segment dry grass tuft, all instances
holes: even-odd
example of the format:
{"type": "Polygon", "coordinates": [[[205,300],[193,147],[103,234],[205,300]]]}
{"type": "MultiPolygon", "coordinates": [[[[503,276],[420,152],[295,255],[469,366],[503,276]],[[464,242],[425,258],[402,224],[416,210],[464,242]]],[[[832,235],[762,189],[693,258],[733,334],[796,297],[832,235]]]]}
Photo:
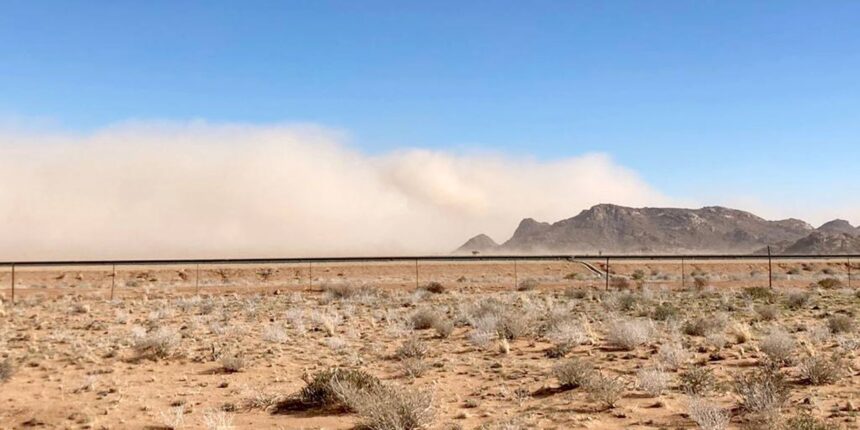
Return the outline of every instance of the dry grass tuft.
{"type": "Polygon", "coordinates": [[[728,412],[711,401],[698,397],[690,398],[687,409],[690,419],[694,421],[701,430],[723,430],[727,428],[730,421],[730,416],[728,412]]]}
{"type": "Polygon", "coordinates": [[[689,320],[685,323],[682,329],[685,334],[692,336],[704,337],[710,334],[721,331],[724,329],[728,322],[726,318],[720,315],[711,315],[704,317],[700,317],[689,320]]]}
{"type": "Polygon", "coordinates": [[[276,412],[313,409],[342,410],[350,410],[350,406],[335,388],[335,384],[347,384],[354,390],[368,390],[381,384],[379,379],[361,370],[338,368],[330,368],[311,375],[306,374],[302,377],[306,385],[298,393],[279,402],[274,408],[276,412]]]}
{"type": "Polygon", "coordinates": [[[413,313],[410,319],[413,328],[417,330],[424,330],[433,328],[438,322],[440,318],[437,310],[428,307],[424,307],[413,313]]]}
{"type": "Polygon", "coordinates": [[[160,415],[161,421],[164,427],[171,430],[179,430],[184,425],[185,417],[185,405],[180,405],[171,408],[166,411],[162,411],[160,415]]]}
{"type": "Polygon", "coordinates": [[[433,328],[440,339],[441,338],[448,338],[452,334],[454,330],[454,326],[453,322],[446,318],[438,318],[434,323],[433,328]]]}
{"type": "Polygon", "coordinates": [[[246,361],[243,355],[234,353],[230,353],[224,354],[219,358],[219,363],[224,372],[230,373],[234,373],[241,372],[246,366],[246,361]]]}
{"type": "Polygon", "coordinates": [[[342,399],[349,409],[355,411],[362,419],[362,427],[371,430],[412,430],[425,429],[433,424],[434,412],[432,405],[432,397],[429,391],[413,389],[392,385],[374,384],[370,386],[364,386],[356,385],[349,380],[334,379],[331,385],[338,398],[342,399]]]}
{"type": "Polygon", "coordinates": [[[210,410],[204,413],[203,420],[204,427],[208,430],[233,430],[233,416],[224,411],[210,410]]]}
{"type": "Polygon", "coordinates": [[[657,397],[663,394],[669,387],[671,379],[668,373],[658,368],[644,368],[637,371],[638,386],[651,397],[657,397]]]}
{"type": "Polygon", "coordinates": [[[625,391],[625,385],[623,381],[620,377],[612,377],[606,376],[598,372],[590,379],[585,387],[589,394],[589,398],[599,403],[603,406],[608,409],[614,408],[623,396],[625,391]]]}
{"type": "Polygon", "coordinates": [[[742,374],[735,378],[734,386],[735,392],[741,397],[741,404],[745,410],[749,412],[762,414],[766,416],[778,416],[788,399],[790,392],[789,386],[783,374],[773,367],[766,367],[761,369],[742,374]]]}
{"type": "Polygon", "coordinates": [[[649,321],[643,320],[622,320],[610,322],[607,334],[607,340],[613,345],[628,351],[633,350],[649,341],[653,335],[653,326],[649,321]]]}
{"type": "Polygon", "coordinates": [[[786,365],[791,364],[796,345],[795,339],[788,333],[781,329],[774,329],[765,338],[761,340],[759,347],[762,352],[767,355],[768,359],[775,364],[780,365],[786,365]]]}
{"type": "Polygon", "coordinates": [[[138,359],[148,358],[153,359],[163,359],[172,356],[175,352],[178,346],[180,337],[176,331],[167,327],[163,327],[154,332],[146,333],[140,330],[133,332],[132,347],[138,359]]]}
{"type": "Polygon", "coordinates": [[[356,286],[346,283],[338,283],[334,284],[326,284],[322,286],[324,296],[323,300],[325,303],[333,301],[368,301],[374,299],[379,295],[379,291],[375,287],[368,285],[362,285],[356,286]]]}
{"type": "Polygon", "coordinates": [[[674,371],[682,367],[690,360],[691,355],[680,343],[674,342],[661,345],[657,353],[656,358],[663,368],[674,371]]]}
{"type": "Polygon", "coordinates": [[[853,332],[855,327],[854,321],[851,317],[844,315],[831,315],[827,320],[827,324],[832,334],[848,333],[853,332]]]}
{"type": "Polygon", "coordinates": [[[829,357],[822,355],[815,355],[804,358],[798,365],[798,371],[802,379],[806,382],[813,385],[824,385],[832,383],[839,379],[845,372],[847,368],[847,364],[839,355],[834,355],[829,357]]]}
{"type": "Polygon", "coordinates": [[[577,359],[571,359],[554,367],[551,374],[558,379],[561,388],[566,389],[574,389],[579,387],[588,385],[591,380],[596,376],[596,371],[591,363],[577,359]]]}
{"type": "Polygon", "coordinates": [[[409,358],[424,358],[426,355],[429,349],[428,345],[416,337],[410,337],[404,341],[396,351],[395,356],[399,359],[403,360],[409,358]]]}
{"type": "Polygon", "coordinates": [[[701,366],[691,366],[679,375],[682,391],[691,396],[696,397],[708,395],[716,389],[717,382],[712,369],[701,366]]]}

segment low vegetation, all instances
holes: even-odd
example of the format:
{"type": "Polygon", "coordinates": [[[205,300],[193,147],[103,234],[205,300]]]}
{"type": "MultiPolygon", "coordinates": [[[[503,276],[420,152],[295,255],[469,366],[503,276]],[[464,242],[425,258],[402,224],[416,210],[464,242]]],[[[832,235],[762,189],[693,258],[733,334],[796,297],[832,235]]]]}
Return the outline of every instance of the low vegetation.
{"type": "MultiPolygon", "coordinates": [[[[775,288],[760,287],[761,273],[725,274],[704,265],[696,268],[701,286],[680,289],[680,278],[666,267],[614,267],[609,291],[603,278],[571,263],[558,270],[520,270],[521,283],[497,274],[456,273],[430,281],[443,270],[428,269],[419,288],[394,269],[380,277],[391,282],[380,286],[351,280],[347,270],[314,268],[314,285],[305,285],[308,273],[283,267],[222,270],[233,290],[196,296],[153,287],[169,278],[192,283],[194,274],[182,278],[178,269],[153,270],[120,284],[137,295],[110,302],[75,293],[65,296],[26,296],[13,307],[0,303],[4,324],[0,326],[0,418],[11,427],[213,429],[323,427],[333,423],[378,430],[428,429],[629,428],[650,425],[671,428],[827,429],[850,424],[856,411],[857,323],[856,292],[837,285],[841,271],[823,278],[820,264],[785,275],[791,268],[781,266],[775,288]],[[28,416],[34,405],[20,402],[20,393],[30,393],[38,385],[44,402],[74,407],[74,418],[28,416]]],[[[222,282],[220,273],[211,269],[203,287],[222,282]]]]}

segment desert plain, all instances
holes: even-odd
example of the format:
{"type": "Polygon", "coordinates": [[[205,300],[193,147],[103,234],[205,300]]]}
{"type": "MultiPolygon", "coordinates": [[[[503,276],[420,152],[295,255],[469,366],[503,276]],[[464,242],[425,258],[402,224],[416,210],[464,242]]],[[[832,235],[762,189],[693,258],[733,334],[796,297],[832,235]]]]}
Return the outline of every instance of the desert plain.
{"type": "Polygon", "coordinates": [[[10,267],[0,272],[0,429],[37,428],[102,429],[527,429],[682,429],[799,429],[860,428],[860,330],[858,326],[860,264],[839,260],[778,260],[772,264],[773,286],[769,287],[767,261],[684,261],[683,272],[679,261],[627,261],[610,264],[608,288],[601,260],[590,265],[569,261],[319,263],[313,264],[17,267],[13,304],[10,267]]]}

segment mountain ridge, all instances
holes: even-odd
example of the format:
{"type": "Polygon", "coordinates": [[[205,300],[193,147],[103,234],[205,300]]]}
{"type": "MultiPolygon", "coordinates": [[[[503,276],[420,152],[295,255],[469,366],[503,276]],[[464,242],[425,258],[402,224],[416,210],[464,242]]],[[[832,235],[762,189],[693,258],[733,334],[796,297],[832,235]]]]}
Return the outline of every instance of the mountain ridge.
{"type": "Polygon", "coordinates": [[[842,253],[860,253],[860,231],[845,220],[833,220],[817,228],[799,219],[767,220],[752,213],[720,206],[708,206],[697,209],[644,207],[635,208],[609,204],[598,204],[572,217],[549,223],[526,218],[520,221],[509,240],[497,245],[493,240],[469,241],[454,252],[461,253],[617,253],[621,254],[672,253],[756,253],[769,246],[781,253],[828,253],[838,249],[842,253]]]}

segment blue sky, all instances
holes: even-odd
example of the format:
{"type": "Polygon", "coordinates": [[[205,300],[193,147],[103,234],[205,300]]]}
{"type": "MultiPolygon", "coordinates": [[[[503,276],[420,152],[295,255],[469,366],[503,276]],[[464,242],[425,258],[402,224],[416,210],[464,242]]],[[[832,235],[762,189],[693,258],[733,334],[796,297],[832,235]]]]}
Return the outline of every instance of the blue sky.
{"type": "Polygon", "coordinates": [[[4,1],[0,22],[0,120],[68,131],[88,131],[126,120],[190,120],[251,123],[310,122],[346,131],[353,145],[372,155],[410,146],[466,152],[489,150],[547,160],[603,151],[667,195],[697,203],[749,203],[780,206],[778,213],[802,215],[809,204],[849,208],[860,194],[860,24],[860,1],[653,1],[417,2],[347,1],[242,2],[4,1]]]}

